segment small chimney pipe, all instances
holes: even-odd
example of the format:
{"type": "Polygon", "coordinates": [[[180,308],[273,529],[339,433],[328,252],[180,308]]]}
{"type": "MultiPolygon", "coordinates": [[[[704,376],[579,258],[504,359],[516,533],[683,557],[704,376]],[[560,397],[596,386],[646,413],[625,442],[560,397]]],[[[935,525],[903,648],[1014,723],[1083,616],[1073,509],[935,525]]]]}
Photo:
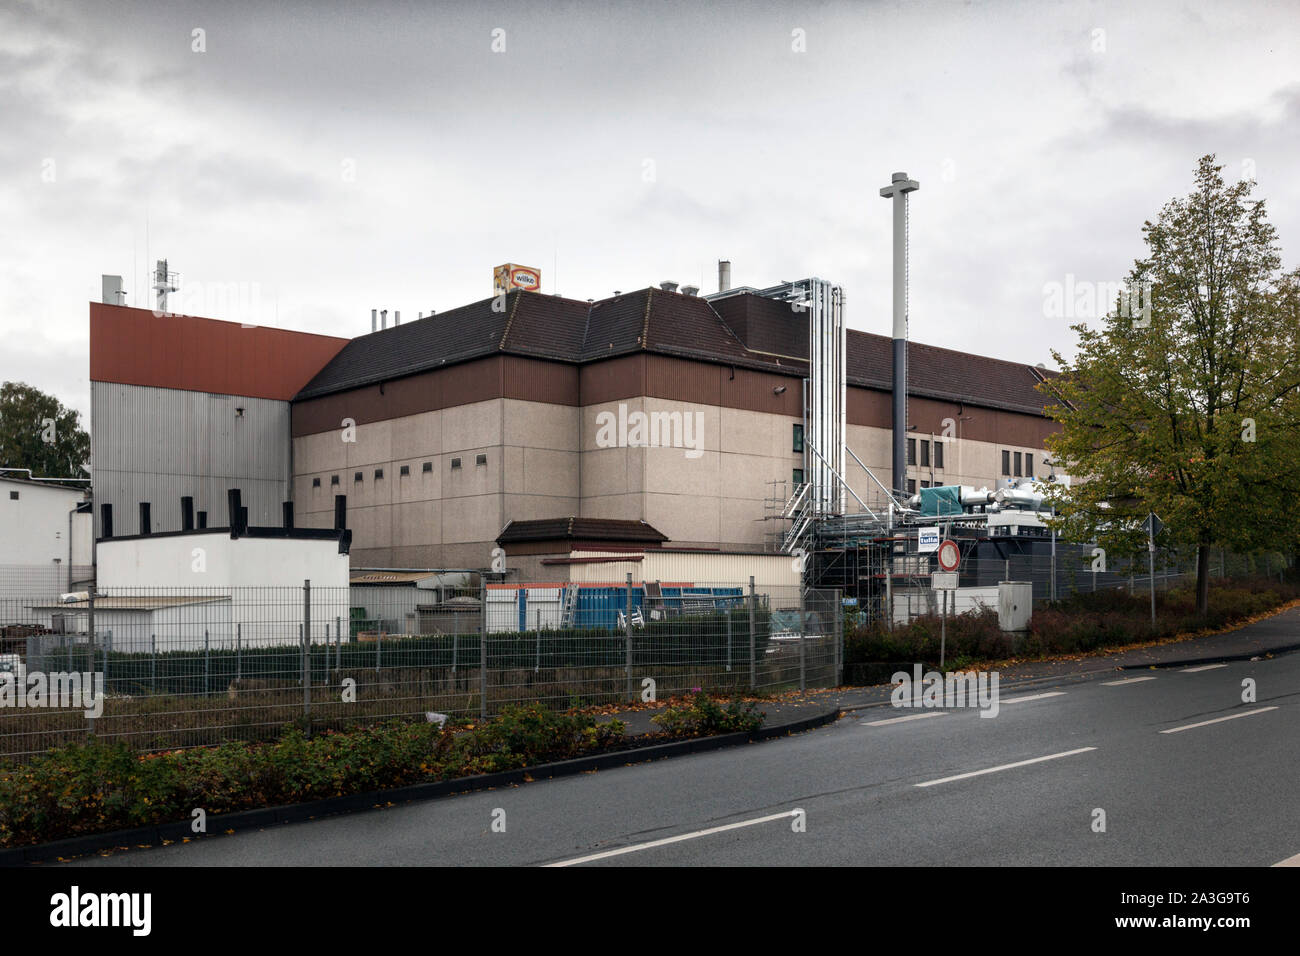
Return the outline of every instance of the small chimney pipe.
{"type": "Polygon", "coordinates": [[[335,495],[335,512],[334,529],[341,531],[346,529],[346,495],[335,495]]]}
{"type": "Polygon", "coordinates": [[[229,526],[232,532],[233,536],[237,537],[241,532],[240,520],[243,509],[241,505],[241,496],[240,489],[236,488],[232,488],[228,490],[228,502],[229,526]]]}
{"type": "Polygon", "coordinates": [[[294,529],[294,503],[291,501],[284,501],[282,504],[283,526],[286,529],[294,529]]]}
{"type": "Polygon", "coordinates": [[[183,496],[181,499],[181,531],[192,531],[194,528],[194,519],[193,496],[183,496]]]}
{"type": "Polygon", "coordinates": [[[378,309],[372,309],[372,333],[377,331],[377,325],[378,321],[377,314],[378,309]]]}
{"type": "Polygon", "coordinates": [[[139,511],[140,525],[139,534],[143,536],[151,534],[151,527],[150,502],[139,502],[139,511]]]}
{"type": "Polygon", "coordinates": [[[101,525],[102,537],[106,539],[113,537],[113,505],[105,503],[101,507],[101,525]]]}
{"type": "Polygon", "coordinates": [[[201,530],[206,530],[207,526],[207,511],[197,511],[197,528],[201,530]]]}
{"type": "Polygon", "coordinates": [[[719,292],[729,291],[731,287],[731,264],[730,260],[718,260],[718,278],[719,292]]]}

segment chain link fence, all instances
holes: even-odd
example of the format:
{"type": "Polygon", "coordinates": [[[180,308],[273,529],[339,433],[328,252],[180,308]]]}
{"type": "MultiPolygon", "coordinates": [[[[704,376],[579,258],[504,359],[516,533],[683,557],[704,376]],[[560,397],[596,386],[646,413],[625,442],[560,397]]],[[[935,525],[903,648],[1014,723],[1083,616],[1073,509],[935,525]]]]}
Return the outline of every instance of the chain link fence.
{"type": "Polygon", "coordinates": [[[659,699],[697,689],[725,694],[765,694],[838,684],[842,665],[843,614],[838,590],[756,587],[751,583],[671,585],[627,580],[620,583],[542,586],[490,582],[471,587],[389,587],[185,589],[138,588],[0,600],[0,758],[17,759],[92,736],[124,741],[139,752],[275,738],[287,724],[315,733],[385,719],[437,720],[440,715],[486,718],[508,705],[537,701],[555,709],[659,699]]]}

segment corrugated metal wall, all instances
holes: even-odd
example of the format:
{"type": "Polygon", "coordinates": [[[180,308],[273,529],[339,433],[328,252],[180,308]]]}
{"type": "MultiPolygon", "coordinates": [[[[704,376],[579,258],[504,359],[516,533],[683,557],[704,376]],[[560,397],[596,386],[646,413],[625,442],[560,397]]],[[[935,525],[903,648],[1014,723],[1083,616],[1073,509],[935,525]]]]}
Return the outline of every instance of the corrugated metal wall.
{"type": "Polygon", "coordinates": [[[150,501],[153,532],[180,530],[180,497],[193,496],[195,511],[207,511],[209,528],[228,524],[227,489],[238,486],[251,525],[280,525],[282,502],[290,498],[290,405],[283,401],[92,381],[91,435],[96,537],[102,536],[102,504],[113,504],[115,535],[138,534],[138,502],[150,501]]]}

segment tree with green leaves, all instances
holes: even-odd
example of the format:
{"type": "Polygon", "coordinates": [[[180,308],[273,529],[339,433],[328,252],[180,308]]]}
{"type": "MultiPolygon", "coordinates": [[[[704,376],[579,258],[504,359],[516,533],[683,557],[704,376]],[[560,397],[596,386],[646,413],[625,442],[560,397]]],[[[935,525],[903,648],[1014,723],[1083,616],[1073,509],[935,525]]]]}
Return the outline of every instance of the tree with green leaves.
{"type": "Polygon", "coordinates": [[[23,383],[5,382],[0,387],[0,467],[29,469],[36,478],[87,478],[84,468],[89,462],[90,438],[80,424],[79,413],[66,407],[55,397],[23,383]]]}
{"type": "Polygon", "coordinates": [[[1267,220],[1264,200],[1251,199],[1254,181],[1226,182],[1212,154],[1200,159],[1192,193],[1165,204],[1155,221],[1143,224],[1147,254],[1133,264],[1126,291],[1100,329],[1077,324],[1078,354],[1073,363],[1052,352],[1061,372],[1038,386],[1054,402],[1046,411],[1062,428],[1046,442],[1058,468],[1074,477],[1073,488],[1049,495],[1059,511],[1058,530],[1073,540],[1095,541],[1111,554],[1136,554],[1147,547],[1141,523],[1151,511],[1164,520],[1168,544],[1197,552],[1197,611],[1208,612],[1210,551],[1215,548],[1249,551],[1293,548],[1300,539],[1300,329],[1300,270],[1283,273],[1276,230],[1267,220]]]}

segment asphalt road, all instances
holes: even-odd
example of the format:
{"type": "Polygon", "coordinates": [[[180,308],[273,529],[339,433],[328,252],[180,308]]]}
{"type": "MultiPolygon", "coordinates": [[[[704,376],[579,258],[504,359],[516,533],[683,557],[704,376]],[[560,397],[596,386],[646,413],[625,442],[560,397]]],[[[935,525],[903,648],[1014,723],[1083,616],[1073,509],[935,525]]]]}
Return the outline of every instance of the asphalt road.
{"type": "Polygon", "coordinates": [[[356,814],[75,861],[72,865],[112,866],[399,865],[835,865],[1271,865],[1300,854],[1300,653],[1269,659],[1196,668],[1111,672],[1090,680],[1003,690],[998,717],[983,719],[975,708],[941,712],[877,707],[860,710],[823,729],[760,744],[356,814]],[[1245,678],[1256,681],[1256,702],[1241,701],[1245,678]],[[796,832],[794,809],[803,809],[803,832],[796,832]],[[1105,812],[1105,831],[1096,832],[1097,809],[1105,812]],[[935,716],[876,724],[922,713],[935,716]]]}

